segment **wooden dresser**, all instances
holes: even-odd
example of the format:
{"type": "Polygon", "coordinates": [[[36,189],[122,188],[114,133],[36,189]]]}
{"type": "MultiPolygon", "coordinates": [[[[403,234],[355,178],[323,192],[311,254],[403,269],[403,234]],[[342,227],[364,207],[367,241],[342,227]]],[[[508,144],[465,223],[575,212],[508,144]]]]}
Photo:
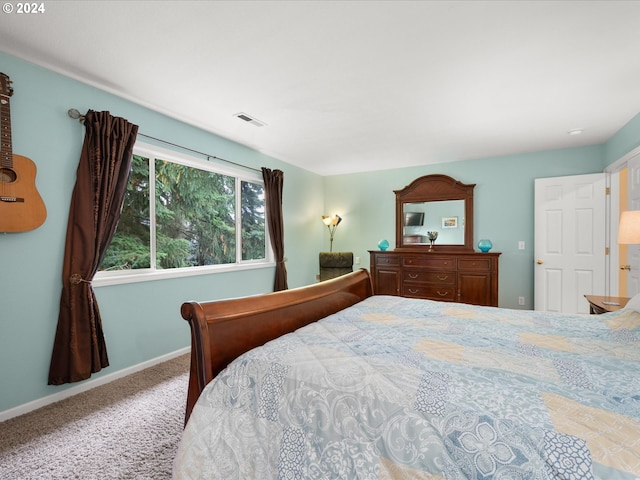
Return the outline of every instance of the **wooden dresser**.
{"type": "Polygon", "coordinates": [[[443,301],[448,301],[490,306],[498,306],[498,261],[500,253],[461,252],[413,251],[370,251],[370,268],[373,280],[374,293],[443,301]]]}

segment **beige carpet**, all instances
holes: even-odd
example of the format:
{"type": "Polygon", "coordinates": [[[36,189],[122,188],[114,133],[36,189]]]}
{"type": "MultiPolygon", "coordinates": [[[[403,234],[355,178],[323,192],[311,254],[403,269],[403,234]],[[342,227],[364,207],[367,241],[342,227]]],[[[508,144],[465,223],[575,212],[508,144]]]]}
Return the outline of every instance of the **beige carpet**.
{"type": "Polygon", "coordinates": [[[182,431],[188,379],[189,356],[185,355],[29,413],[0,423],[0,480],[82,479],[86,480],[133,479],[148,479],[159,480],[171,478],[171,468],[182,431]]]}

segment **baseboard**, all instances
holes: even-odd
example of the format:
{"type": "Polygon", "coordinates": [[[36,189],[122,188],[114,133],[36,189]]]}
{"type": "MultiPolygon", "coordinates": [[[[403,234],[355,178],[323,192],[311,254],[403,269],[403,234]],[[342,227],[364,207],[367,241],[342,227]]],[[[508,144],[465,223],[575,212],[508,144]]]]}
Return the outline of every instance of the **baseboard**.
{"type": "Polygon", "coordinates": [[[98,378],[89,380],[60,392],[29,402],[7,410],[0,412],[0,422],[19,416],[37,409],[57,402],[91,389],[108,383],[118,379],[180,356],[190,352],[190,346],[185,348],[166,354],[98,378]]]}

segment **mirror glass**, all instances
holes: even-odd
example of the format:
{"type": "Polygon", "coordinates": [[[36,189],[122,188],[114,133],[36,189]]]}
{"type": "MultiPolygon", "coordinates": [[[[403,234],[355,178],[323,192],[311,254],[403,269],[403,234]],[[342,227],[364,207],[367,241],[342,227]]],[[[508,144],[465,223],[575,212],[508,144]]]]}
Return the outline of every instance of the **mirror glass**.
{"type": "Polygon", "coordinates": [[[436,201],[407,203],[403,204],[404,221],[403,232],[403,244],[430,244],[427,232],[437,232],[436,244],[457,245],[465,245],[465,200],[447,200],[445,201],[436,201]]]}
{"type": "Polygon", "coordinates": [[[464,184],[447,175],[439,174],[433,174],[419,177],[402,189],[394,191],[396,198],[396,249],[423,251],[472,252],[474,248],[473,239],[473,213],[474,209],[473,192],[475,184],[464,184]]]}

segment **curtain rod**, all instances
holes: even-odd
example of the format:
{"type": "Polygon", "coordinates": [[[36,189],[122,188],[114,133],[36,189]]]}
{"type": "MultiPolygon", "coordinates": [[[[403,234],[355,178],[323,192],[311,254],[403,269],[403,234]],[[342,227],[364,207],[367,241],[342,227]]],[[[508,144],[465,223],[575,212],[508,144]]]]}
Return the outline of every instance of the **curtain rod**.
{"type": "MultiPolygon", "coordinates": [[[[142,133],[138,132],[138,135],[162,143],[169,145],[188,151],[204,156],[209,160],[213,159],[221,161],[243,168],[255,171],[261,173],[261,170],[216,156],[211,154],[209,154],[180,145],[161,139],[142,133]]],[[[83,124],[85,116],[80,113],[76,108],[70,108],[67,113],[70,118],[76,119],[83,124]]]]}

